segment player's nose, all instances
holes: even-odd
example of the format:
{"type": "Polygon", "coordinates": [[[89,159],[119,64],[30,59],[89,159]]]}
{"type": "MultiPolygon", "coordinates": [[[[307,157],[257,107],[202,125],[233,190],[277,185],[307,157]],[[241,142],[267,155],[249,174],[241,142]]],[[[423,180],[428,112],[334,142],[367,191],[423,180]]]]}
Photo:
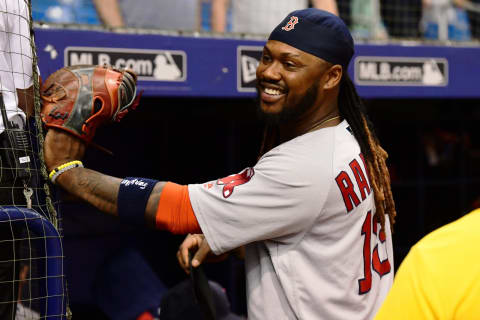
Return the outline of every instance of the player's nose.
{"type": "Polygon", "coordinates": [[[273,62],[273,63],[266,65],[265,65],[259,70],[261,80],[262,78],[270,82],[276,82],[281,80],[282,76],[281,77],[280,67],[278,62],[273,62]]]}

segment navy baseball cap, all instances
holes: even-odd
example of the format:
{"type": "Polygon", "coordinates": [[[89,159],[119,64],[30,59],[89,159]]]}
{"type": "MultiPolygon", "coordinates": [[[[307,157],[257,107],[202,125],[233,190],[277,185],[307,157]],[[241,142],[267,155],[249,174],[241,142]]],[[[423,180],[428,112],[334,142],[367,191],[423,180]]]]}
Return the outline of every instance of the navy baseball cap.
{"type": "Polygon", "coordinates": [[[341,18],[326,11],[314,8],[292,11],[271,33],[268,40],[274,40],[282,42],[303,51],[311,54],[331,63],[340,65],[346,69],[354,53],[354,42],[348,28],[341,18]]]}

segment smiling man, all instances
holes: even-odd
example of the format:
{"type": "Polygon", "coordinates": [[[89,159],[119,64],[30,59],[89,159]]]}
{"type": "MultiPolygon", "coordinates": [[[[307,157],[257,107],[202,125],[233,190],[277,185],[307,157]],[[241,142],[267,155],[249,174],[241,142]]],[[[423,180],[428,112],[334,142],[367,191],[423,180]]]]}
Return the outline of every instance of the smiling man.
{"type": "Polygon", "coordinates": [[[231,176],[202,184],[183,186],[141,178],[118,179],[81,167],[70,167],[64,163],[82,158],[85,147],[81,141],[59,130],[51,129],[46,136],[45,157],[49,169],[62,168],[60,173],[53,171],[56,183],[105,212],[176,233],[198,233],[187,237],[177,255],[183,268],[188,269],[188,251],[199,248],[193,262],[197,266],[210,251],[217,255],[245,246],[248,313],[248,319],[371,319],[378,309],[391,285],[393,277],[393,255],[390,229],[395,213],[385,161],[387,156],[381,147],[363,111],[362,104],[346,71],[353,53],[353,41],[345,24],[336,16],[317,9],[293,11],[273,30],[265,47],[257,72],[259,110],[268,120],[260,157],[256,165],[231,176]]]}

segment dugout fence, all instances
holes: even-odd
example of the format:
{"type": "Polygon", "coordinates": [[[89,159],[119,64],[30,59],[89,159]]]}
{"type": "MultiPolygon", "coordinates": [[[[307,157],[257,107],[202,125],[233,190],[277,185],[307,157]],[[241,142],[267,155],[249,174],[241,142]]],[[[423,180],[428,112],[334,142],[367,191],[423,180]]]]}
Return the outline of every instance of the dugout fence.
{"type": "Polygon", "coordinates": [[[0,292],[0,314],[3,319],[66,319],[69,315],[66,281],[64,275],[61,218],[55,208],[57,202],[52,199],[43,157],[43,129],[40,117],[39,78],[30,2],[23,0],[14,0],[1,2],[0,11],[2,22],[0,82],[1,113],[0,122],[0,292]]]}

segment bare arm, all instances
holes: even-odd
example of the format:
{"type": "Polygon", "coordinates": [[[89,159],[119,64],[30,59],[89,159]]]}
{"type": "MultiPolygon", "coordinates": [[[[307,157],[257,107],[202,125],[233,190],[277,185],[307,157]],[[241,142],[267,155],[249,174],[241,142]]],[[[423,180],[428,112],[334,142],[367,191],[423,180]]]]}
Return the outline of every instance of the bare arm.
{"type": "MultiPolygon", "coordinates": [[[[117,197],[122,179],[106,175],[87,168],[77,168],[66,171],[57,178],[56,183],[68,192],[92,205],[101,211],[113,215],[118,215],[117,206],[117,197]]],[[[85,151],[85,144],[79,139],[63,131],[54,129],[50,129],[46,135],[44,147],[45,162],[49,171],[61,165],[70,161],[82,159],[85,151]]],[[[161,193],[165,184],[164,182],[159,182],[154,187],[147,203],[145,215],[145,219],[148,226],[155,227],[156,212],[158,205],[161,193]]]]}
{"type": "Polygon", "coordinates": [[[337,5],[336,0],[312,0],[312,5],[316,8],[324,10],[334,14],[338,16],[338,9],[337,5]]]}
{"type": "Polygon", "coordinates": [[[212,31],[217,32],[225,32],[226,30],[226,20],[228,4],[228,0],[212,0],[212,13],[211,17],[212,31]]]}
{"type": "Polygon", "coordinates": [[[105,25],[112,27],[121,27],[125,26],[124,20],[117,0],[94,0],[94,2],[100,18],[105,25]]]}

